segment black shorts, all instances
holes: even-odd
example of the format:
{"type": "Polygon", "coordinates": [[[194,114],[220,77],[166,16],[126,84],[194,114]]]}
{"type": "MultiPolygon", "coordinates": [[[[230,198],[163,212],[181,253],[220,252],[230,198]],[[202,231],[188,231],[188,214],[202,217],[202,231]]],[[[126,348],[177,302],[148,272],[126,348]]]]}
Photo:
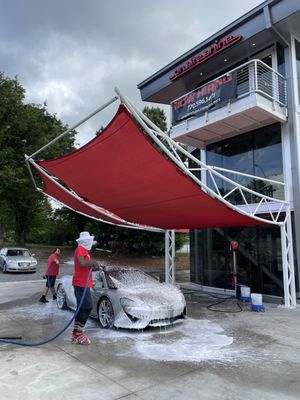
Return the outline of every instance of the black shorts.
{"type": "Polygon", "coordinates": [[[55,284],[56,278],[56,276],[52,276],[46,275],[46,287],[51,288],[53,288],[55,284]]]}
{"type": "MultiPolygon", "coordinates": [[[[81,308],[82,311],[91,311],[93,307],[92,299],[91,295],[90,290],[91,289],[87,288],[86,292],[81,308]]],[[[77,302],[77,306],[79,305],[85,288],[77,286],[74,286],[74,291],[77,302]]]]}

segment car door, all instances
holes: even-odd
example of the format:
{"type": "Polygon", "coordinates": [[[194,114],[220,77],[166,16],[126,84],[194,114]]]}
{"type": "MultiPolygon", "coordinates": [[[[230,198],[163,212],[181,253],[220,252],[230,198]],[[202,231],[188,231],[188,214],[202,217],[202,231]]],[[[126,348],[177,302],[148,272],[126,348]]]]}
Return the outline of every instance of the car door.
{"type": "Polygon", "coordinates": [[[97,316],[98,312],[97,307],[99,299],[105,290],[106,284],[104,273],[102,271],[98,271],[93,273],[93,285],[91,289],[91,293],[93,302],[93,308],[92,312],[93,316],[97,316]]]}

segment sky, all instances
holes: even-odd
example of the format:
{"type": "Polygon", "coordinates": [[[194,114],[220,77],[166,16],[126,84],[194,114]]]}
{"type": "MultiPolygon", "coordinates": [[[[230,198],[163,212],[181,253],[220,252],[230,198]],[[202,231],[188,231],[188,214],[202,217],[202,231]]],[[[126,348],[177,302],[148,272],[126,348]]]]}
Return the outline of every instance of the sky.
{"type": "MultiPolygon", "coordinates": [[[[229,3],[222,0],[85,0],[0,0],[0,71],[10,78],[17,77],[26,92],[25,102],[39,104],[46,102],[48,111],[56,116],[66,125],[73,126],[114,96],[114,88],[118,87],[133,103],[141,109],[145,106],[159,106],[155,104],[142,102],[137,85],[175,59],[258,5],[262,3],[262,0],[233,0],[229,3]],[[230,6],[225,10],[225,3],[230,6]]],[[[106,125],[115,112],[117,103],[78,128],[77,144],[81,145],[92,138],[100,127],[106,125]]],[[[169,118],[169,106],[162,106],[166,113],[169,118]]]]}

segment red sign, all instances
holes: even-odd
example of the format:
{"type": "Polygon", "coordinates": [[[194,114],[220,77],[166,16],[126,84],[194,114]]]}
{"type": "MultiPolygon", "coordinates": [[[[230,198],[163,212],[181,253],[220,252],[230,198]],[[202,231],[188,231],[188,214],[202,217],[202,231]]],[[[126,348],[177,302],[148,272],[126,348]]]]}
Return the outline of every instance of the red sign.
{"type": "Polygon", "coordinates": [[[175,69],[173,74],[169,79],[173,81],[175,80],[198,65],[216,55],[221,52],[225,50],[232,45],[242,39],[241,35],[234,36],[230,35],[225,38],[220,40],[216,43],[213,44],[207,49],[201,53],[191,58],[184,64],[175,69]]]}

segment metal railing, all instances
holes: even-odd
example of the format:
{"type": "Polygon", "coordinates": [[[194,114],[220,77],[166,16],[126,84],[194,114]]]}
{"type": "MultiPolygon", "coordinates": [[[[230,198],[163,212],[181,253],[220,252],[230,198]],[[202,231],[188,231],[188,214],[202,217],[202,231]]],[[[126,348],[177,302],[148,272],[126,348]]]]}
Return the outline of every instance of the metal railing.
{"type": "MultiPolygon", "coordinates": [[[[236,89],[234,95],[222,105],[225,106],[226,104],[234,102],[253,93],[257,93],[282,107],[287,107],[286,78],[263,62],[258,59],[254,59],[243,64],[208,82],[194,90],[185,94],[172,102],[171,105],[173,111],[173,105],[181,100],[194,93],[199,91],[206,86],[226,78],[230,74],[236,75],[236,89]]],[[[193,118],[199,115],[192,116],[188,115],[185,119],[189,118],[193,118]]],[[[176,123],[174,119],[172,115],[172,123],[176,123]]],[[[207,111],[209,112],[210,108],[208,103],[207,111]]]]}
{"type": "Polygon", "coordinates": [[[256,59],[251,61],[250,61],[235,69],[237,74],[237,99],[254,92],[259,93],[265,97],[284,107],[287,107],[286,79],[280,74],[260,60],[256,59]]]}

